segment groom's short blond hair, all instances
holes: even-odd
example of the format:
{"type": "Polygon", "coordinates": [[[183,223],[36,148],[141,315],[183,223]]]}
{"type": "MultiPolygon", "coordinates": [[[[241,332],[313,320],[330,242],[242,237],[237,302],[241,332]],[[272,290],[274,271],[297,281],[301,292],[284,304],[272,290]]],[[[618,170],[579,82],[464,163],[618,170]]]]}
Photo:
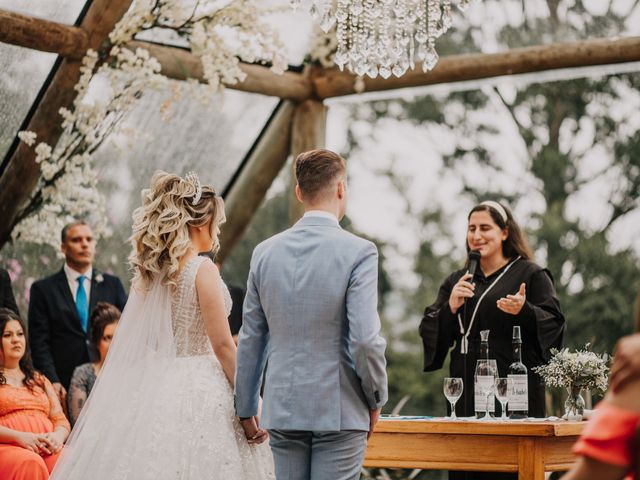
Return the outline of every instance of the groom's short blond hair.
{"type": "Polygon", "coordinates": [[[346,164],[344,159],[339,155],[329,150],[323,149],[316,149],[299,154],[295,161],[295,173],[297,182],[304,199],[314,201],[324,191],[334,183],[339,177],[344,176],[346,169],[346,164]]]}

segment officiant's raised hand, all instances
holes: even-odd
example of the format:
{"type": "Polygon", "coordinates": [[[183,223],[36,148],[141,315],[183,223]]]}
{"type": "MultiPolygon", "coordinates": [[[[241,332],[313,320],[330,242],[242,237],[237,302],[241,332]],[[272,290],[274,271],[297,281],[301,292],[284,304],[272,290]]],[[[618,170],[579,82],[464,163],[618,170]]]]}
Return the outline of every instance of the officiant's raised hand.
{"type": "Polygon", "coordinates": [[[505,297],[497,300],[497,307],[502,311],[508,313],[512,315],[518,315],[523,307],[526,301],[526,286],[524,282],[520,286],[519,291],[514,295],[508,295],[505,297]]]}
{"type": "Polygon", "coordinates": [[[256,416],[244,419],[240,419],[240,422],[245,434],[249,444],[259,444],[264,442],[268,439],[268,435],[267,431],[259,428],[259,422],[256,416]]]}

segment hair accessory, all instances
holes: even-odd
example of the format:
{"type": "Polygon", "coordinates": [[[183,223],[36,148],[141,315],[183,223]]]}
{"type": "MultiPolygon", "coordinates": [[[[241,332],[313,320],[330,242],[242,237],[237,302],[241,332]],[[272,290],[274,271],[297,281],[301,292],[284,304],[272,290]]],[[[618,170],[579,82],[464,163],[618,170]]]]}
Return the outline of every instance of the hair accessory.
{"type": "Polygon", "coordinates": [[[507,224],[508,218],[507,212],[506,211],[503,206],[498,203],[499,202],[492,201],[488,200],[490,201],[484,201],[480,203],[480,205],[484,205],[492,208],[497,211],[502,218],[504,223],[507,224]]]}
{"type": "Polygon", "coordinates": [[[185,181],[189,182],[197,189],[192,201],[192,204],[195,205],[200,201],[202,194],[202,187],[198,175],[193,171],[189,171],[185,177],[185,181]]]}

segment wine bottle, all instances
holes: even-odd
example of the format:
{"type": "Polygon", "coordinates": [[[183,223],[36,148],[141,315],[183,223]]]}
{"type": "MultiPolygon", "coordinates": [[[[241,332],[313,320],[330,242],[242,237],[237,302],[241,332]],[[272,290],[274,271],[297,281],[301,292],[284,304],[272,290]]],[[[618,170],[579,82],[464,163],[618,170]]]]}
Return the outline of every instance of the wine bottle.
{"type": "Polygon", "coordinates": [[[490,330],[484,330],[480,332],[481,339],[478,360],[478,364],[476,367],[476,373],[474,377],[474,406],[475,414],[477,418],[483,417],[487,408],[487,402],[490,413],[495,413],[495,394],[491,392],[489,400],[484,392],[493,387],[495,379],[495,375],[487,375],[486,369],[480,367],[480,361],[492,362],[494,366],[494,374],[495,372],[495,360],[490,361],[489,356],[489,348],[488,339],[490,330]]]}
{"type": "Polygon", "coordinates": [[[510,385],[508,395],[508,409],[510,418],[527,418],[528,414],[528,372],[526,367],[522,362],[522,344],[520,326],[513,326],[512,342],[513,360],[508,369],[508,377],[510,385]]]}

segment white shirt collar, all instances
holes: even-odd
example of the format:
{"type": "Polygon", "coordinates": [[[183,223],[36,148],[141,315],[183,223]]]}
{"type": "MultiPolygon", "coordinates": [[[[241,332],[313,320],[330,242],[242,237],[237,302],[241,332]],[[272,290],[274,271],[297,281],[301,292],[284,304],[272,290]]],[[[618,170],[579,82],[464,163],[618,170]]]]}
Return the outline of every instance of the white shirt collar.
{"type": "Polygon", "coordinates": [[[335,215],[326,211],[320,210],[309,210],[304,213],[303,217],[317,217],[326,218],[332,220],[337,224],[335,225],[339,225],[339,221],[335,215]]]}
{"type": "Polygon", "coordinates": [[[64,267],[64,271],[67,277],[70,284],[77,285],[77,279],[82,275],[84,275],[87,279],[91,280],[92,276],[92,266],[83,274],[77,271],[73,269],[65,262],[64,267]]]}

